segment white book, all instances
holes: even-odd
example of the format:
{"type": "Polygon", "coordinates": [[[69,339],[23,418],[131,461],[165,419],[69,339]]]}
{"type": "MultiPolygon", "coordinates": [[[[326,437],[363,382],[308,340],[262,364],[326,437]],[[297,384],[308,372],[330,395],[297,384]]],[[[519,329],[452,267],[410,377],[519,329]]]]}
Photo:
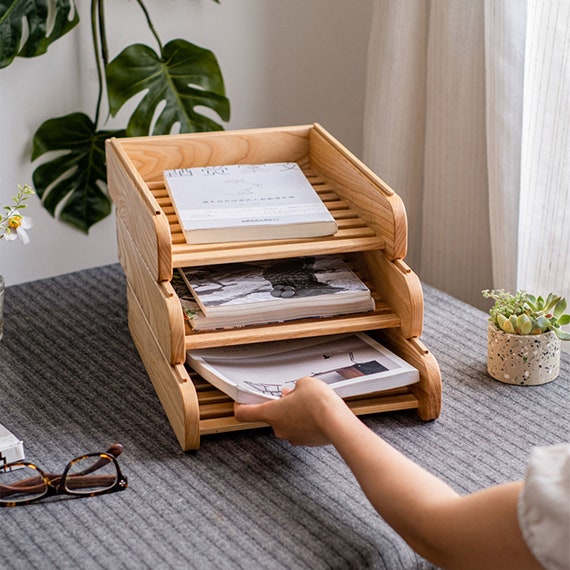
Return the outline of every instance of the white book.
{"type": "Polygon", "coordinates": [[[356,396],[406,386],[419,381],[419,371],[363,332],[344,335],[330,335],[323,337],[307,338],[187,351],[186,363],[206,380],[239,403],[261,403],[268,400],[280,398],[283,387],[293,388],[298,379],[305,376],[313,376],[327,383],[340,397],[356,396]]]}
{"type": "Polygon", "coordinates": [[[282,259],[222,264],[207,266],[180,268],[180,272],[201,312],[192,312],[192,307],[187,302],[187,295],[179,295],[191,326],[197,330],[232,327],[254,324],[285,321],[303,318],[326,317],[374,310],[375,305],[370,291],[339,254],[282,259]]]}
{"type": "Polygon", "coordinates": [[[298,165],[293,162],[280,163],[225,165],[176,169],[164,171],[165,184],[188,244],[211,243],[256,240],[317,237],[335,234],[338,228],[334,219],[298,165]]]}
{"type": "Polygon", "coordinates": [[[24,459],[24,455],[23,442],[20,440],[5,427],[0,423],[0,467],[12,462],[19,461],[24,459]]]}

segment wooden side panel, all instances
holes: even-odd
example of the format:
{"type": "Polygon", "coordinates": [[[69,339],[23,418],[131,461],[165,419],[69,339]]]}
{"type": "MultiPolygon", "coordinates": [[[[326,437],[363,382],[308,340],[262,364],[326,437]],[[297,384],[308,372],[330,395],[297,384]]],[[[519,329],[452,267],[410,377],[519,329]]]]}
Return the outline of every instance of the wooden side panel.
{"type": "Polygon", "coordinates": [[[392,261],[386,258],[381,251],[361,252],[361,257],[365,262],[365,273],[369,275],[374,287],[381,297],[400,318],[400,325],[402,333],[405,338],[419,337],[422,332],[424,307],[423,294],[420,281],[417,275],[401,260],[392,261]]]}
{"type": "Polygon", "coordinates": [[[378,340],[419,370],[421,381],[408,387],[418,399],[418,414],[422,420],[433,420],[440,416],[442,387],[441,374],[438,363],[433,355],[418,338],[409,339],[404,338],[400,329],[386,329],[373,333],[378,340]]]}
{"type": "Polygon", "coordinates": [[[128,315],[130,332],[152,383],[181,447],[185,451],[198,449],[200,442],[199,417],[199,409],[196,391],[183,365],[170,366],[157,343],[150,326],[132,288],[127,284],[127,294],[129,310],[128,315]]]}
{"type": "Polygon", "coordinates": [[[168,219],[148,189],[145,183],[135,170],[120,145],[119,139],[109,139],[106,143],[106,149],[108,176],[108,185],[110,194],[116,207],[116,217],[121,220],[137,244],[142,257],[156,281],[170,280],[172,276],[172,250],[170,230],[168,219]]]}
{"type": "Polygon", "coordinates": [[[386,184],[348,150],[323,129],[316,124],[310,135],[310,154],[311,166],[331,183],[340,197],[351,205],[359,214],[385,241],[385,254],[391,260],[405,258],[407,251],[407,219],[404,205],[400,197],[386,184]]]}
{"type": "Polygon", "coordinates": [[[117,218],[117,232],[119,244],[120,259],[126,275],[128,282],[134,293],[157,342],[170,364],[176,364],[185,362],[184,319],[182,308],[178,299],[169,282],[157,283],[148,269],[132,237],[126,228],[121,218],[117,218]]]}
{"type": "Polygon", "coordinates": [[[148,137],[135,137],[121,140],[120,144],[131,160],[134,167],[146,182],[162,180],[163,170],[176,168],[226,164],[238,164],[293,161],[302,164],[308,162],[308,136],[310,125],[284,128],[274,128],[158,136],[153,136],[151,145],[148,137]]]}

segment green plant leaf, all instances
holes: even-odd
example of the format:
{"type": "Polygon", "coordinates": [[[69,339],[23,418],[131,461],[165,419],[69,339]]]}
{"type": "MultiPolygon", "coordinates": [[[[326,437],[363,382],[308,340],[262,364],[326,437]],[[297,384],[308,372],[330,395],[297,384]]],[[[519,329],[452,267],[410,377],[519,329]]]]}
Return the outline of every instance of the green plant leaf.
{"type": "Polygon", "coordinates": [[[531,294],[526,294],[526,300],[527,304],[531,307],[532,310],[536,310],[537,308],[538,299],[533,295],[531,294]]]}
{"type": "Polygon", "coordinates": [[[564,315],[564,311],[565,311],[567,307],[567,303],[565,298],[556,297],[557,301],[553,310],[553,315],[556,320],[558,320],[564,315]]]}
{"type": "Polygon", "coordinates": [[[110,113],[114,117],[127,101],[141,93],[145,92],[130,118],[126,131],[128,136],[141,136],[171,133],[177,123],[181,132],[197,132],[223,130],[222,126],[212,119],[198,112],[197,107],[206,107],[216,112],[223,121],[229,121],[230,110],[220,69],[216,58],[212,52],[180,39],[174,39],[164,46],[160,57],[148,46],[141,44],[130,45],[105,67],[110,113]]]}
{"type": "Polygon", "coordinates": [[[540,309],[546,312],[550,312],[556,305],[561,298],[560,296],[557,296],[550,292],[547,298],[543,303],[540,309]]]}
{"type": "Polygon", "coordinates": [[[536,319],[535,324],[536,328],[537,328],[541,331],[539,332],[544,332],[550,329],[550,321],[545,317],[541,315],[536,319]]]}
{"type": "Polygon", "coordinates": [[[33,179],[35,189],[45,209],[53,216],[87,233],[90,227],[104,218],[111,212],[111,204],[106,189],[106,166],[104,140],[112,136],[118,137],[125,136],[124,131],[97,131],[96,127],[89,117],[81,113],[75,113],[65,116],[48,120],[41,125],[35,134],[33,144],[32,161],[45,154],[56,151],[56,155],[50,160],[41,164],[34,170],[33,179]]]}
{"type": "Polygon", "coordinates": [[[80,20],[74,0],[0,0],[0,68],[7,67],[17,56],[28,57],[35,57],[46,52],[50,44],[56,41],[76,26],[80,20]]]}
{"type": "Polygon", "coordinates": [[[526,314],[522,314],[516,318],[516,326],[515,330],[517,334],[524,335],[528,335],[532,331],[533,325],[532,321],[526,314]]]}
{"type": "Polygon", "coordinates": [[[570,339],[570,333],[566,331],[564,331],[560,329],[556,329],[555,332],[560,339],[565,341],[569,341],[570,339]]]}
{"type": "Polygon", "coordinates": [[[496,321],[499,327],[499,328],[508,333],[514,334],[515,330],[512,322],[507,318],[503,315],[499,313],[496,317],[496,321]]]}

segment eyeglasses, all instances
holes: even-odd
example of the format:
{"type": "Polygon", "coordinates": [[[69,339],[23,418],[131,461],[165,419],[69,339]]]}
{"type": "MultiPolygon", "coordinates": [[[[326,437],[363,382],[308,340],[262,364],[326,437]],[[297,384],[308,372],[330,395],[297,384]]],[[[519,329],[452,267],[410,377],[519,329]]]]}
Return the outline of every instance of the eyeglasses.
{"type": "Polygon", "coordinates": [[[128,485],[127,479],[121,472],[116,458],[122,453],[124,447],[120,444],[113,444],[104,453],[94,453],[83,455],[74,459],[68,463],[62,474],[56,474],[46,473],[34,464],[20,461],[10,463],[0,467],[0,507],[10,507],[28,504],[54,495],[65,494],[77,496],[94,496],[126,489],[128,485]]]}

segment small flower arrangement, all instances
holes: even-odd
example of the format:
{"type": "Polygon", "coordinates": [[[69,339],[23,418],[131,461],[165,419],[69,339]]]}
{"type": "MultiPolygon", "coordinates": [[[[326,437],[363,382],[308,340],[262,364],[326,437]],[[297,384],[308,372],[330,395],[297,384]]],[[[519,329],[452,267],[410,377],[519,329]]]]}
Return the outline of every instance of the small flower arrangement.
{"type": "Polygon", "coordinates": [[[21,211],[27,206],[26,201],[34,192],[32,188],[28,185],[18,185],[18,193],[12,197],[13,205],[2,206],[2,212],[0,212],[0,239],[4,239],[8,241],[12,241],[19,237],[26,245],[30,240],[26,230],[30,229],[33,224],[31,218],[22,215],[21,211]]]}
{"type": "Polygon", "coordinates": [[[565,314],[567,303],[565,298],[550,293],[545,299],[541,296],[536,297],[519,289],[515,294],[501,290],[482,290],[483,297],[493,299],[495,303],[489,312],[489,322],[504,332],[517,335],[536,335],[552,331],[562,340],[570,340],[570,333],[562,330],[561,326],[570,324],[570,314],[565,314]]]}

